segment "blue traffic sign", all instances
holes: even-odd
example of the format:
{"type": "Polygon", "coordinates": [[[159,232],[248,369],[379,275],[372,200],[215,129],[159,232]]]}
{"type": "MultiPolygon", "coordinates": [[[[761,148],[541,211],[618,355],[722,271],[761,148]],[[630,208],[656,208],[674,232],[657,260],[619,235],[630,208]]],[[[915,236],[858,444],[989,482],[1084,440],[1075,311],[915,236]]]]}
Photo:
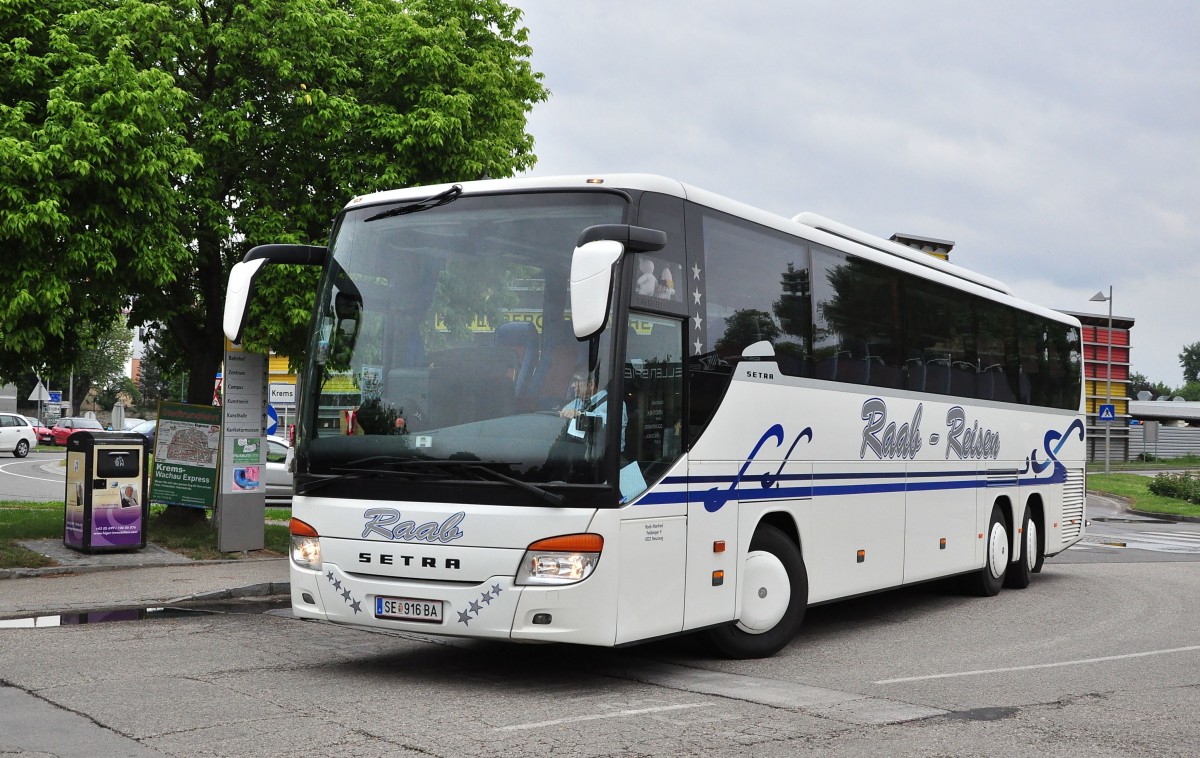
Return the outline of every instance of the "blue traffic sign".
{"type": "Polygon", "coordinates": [[[266,430],[266,435],[275,435],[278,429],[278,414],[273,405],[267,405],[267,416],[268,420],[266,430]]]}
{"type": "Polygon", "coordinates": [[[1099,421],[1106,422],[1116,421],[1115,408],[1115,404],[1101,404],[1099,407],[1099,421]]]}

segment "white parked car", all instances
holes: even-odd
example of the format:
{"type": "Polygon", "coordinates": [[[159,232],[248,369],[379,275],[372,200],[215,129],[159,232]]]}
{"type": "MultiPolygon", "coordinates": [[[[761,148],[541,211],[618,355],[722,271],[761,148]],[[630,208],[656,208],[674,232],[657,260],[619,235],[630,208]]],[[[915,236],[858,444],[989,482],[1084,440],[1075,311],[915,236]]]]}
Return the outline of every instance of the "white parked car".
{"type": "Polygon", "coordinates": [[[286,438],[275,436],[267,437],[268,446],[264,476],[265,484],[265,492],[268,504],[277,506],[282,505],[290,505],[293,492],[293,475],[288,469],[292,450],[286,438]]]}
{"type": "Polygon", "coordinates": [[[16,458],[24,458],[38,443],[38,437],[28,419],[15,413],[0,413],[0,451],[12,453],[16,458]]]}

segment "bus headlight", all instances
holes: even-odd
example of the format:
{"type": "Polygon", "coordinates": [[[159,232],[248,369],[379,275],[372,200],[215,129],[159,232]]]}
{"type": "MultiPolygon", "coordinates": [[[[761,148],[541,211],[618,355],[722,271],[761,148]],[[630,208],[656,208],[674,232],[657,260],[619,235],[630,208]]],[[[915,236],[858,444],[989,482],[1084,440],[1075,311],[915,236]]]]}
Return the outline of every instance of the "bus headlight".
{"type": "Polygon", "coordinates": [[[515,579],[515,585],[562,585],[580,582],[590,576],[598,563],[603,546],[603,538],[596,534],[575,534],[541,540],[529,545],[523,557],[515,579]]]}
{"type": "Polygon", "coordinates": [[[295,518],[291,518],[289,526],[292,544],[291,553],[291,559],[299,567],[316,571],[320,571],[322,567],[319,535],[315,529],[306,523],[295,518]]]}

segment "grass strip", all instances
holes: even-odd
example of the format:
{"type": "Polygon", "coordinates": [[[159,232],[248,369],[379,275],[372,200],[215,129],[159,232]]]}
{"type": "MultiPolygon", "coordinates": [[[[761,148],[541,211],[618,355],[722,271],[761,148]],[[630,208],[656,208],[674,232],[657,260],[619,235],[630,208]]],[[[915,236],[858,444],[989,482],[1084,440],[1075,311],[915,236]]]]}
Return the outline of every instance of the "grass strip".
{"type": "Polygon", "coordinates": [[[1132,509],[1140,513],[1200,517],[1200,506],[1181,500],[1153,494],[1149,490],[1151,477],[1135,474],[1099,474],[1089,473],[1087,480],[1089,490],[1118,497],[1128,501],[1132,509]]]}
{"type": "MultiPolygon", "coordinates": [[[[59,502],[0,502],[0,568],[32,568],[52,565],[51,559],[16,544],[21,541],[48,539],[62,539],[64,531],[64,506],[59,502]]],[[[150,518],[146,526],[147,541],[195,560],[237,559],[240,553],[222,553],[217,548],[217,534],[209,512],[179,513],[160,506],[152,506],[150,518]]],[[[265,550],[285,556],[291,544],[287,526],[280,523],[266,523],[265,528],[265,550]]],[[[290,515],[288,509],[268,509],[267,522],[285,522],[290,515]]]]}

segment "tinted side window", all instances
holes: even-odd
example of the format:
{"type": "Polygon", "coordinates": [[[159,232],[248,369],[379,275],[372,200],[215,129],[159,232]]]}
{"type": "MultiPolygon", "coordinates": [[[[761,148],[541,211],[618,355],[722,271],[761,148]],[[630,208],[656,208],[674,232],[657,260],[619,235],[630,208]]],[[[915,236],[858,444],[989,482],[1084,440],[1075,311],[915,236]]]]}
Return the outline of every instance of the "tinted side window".
{"type": "Polygon", "coordinates": [[[630,302],[633,307],[663,311],[681,315],[687,312],[686,292],[687,280],[684,264],[685,253],[684,204],[682,199],[654,193],[646,193],[639,202],[638,224],[665,232],[667,236],[667,244],[662,250],[651,253],[641,253],[632,257],[633,275],[630,302]]]}
{"type": "Polygon", "coordinates": [[[976,370],[977,360],[975,299],[966,293],[915,277],[909,277],[906,289],[908,316],[906,332],[906,359],[913,390],[973,398],[976,393],[976,370]],[[919,373],[919,382],[912,379],[919,373]]]}
{"type": "Polygon", "coordinates": [[[1074,410],[1079,405],[1081,392],[1081,346],[1078,329],[1033,315],[1018,314],[1018,333],[1021,362],[1020,388],[1023,394],[1022,401],[1042,406],[1074,410]]]}
{"type": "Polygon", "coordinates": [[[704,254],[707,265],[707,291],[708,347],[725,363],[736,362],[746,346],[764,340],[772,342],[781,371],[788,375],[811,376],[811,308],[812,292],[807,244],[803,240],[711,211],[705,211],[702,224],[704,254]]]}
{"type": "Polygon", "coordinates": [[[900,276],[887,268],[840,252],[814,245],[812,255],[814,311],[814,374],[816,378],[897,389],[905,386],[905,367],[903,339],[903,302],[900,276]]]}

